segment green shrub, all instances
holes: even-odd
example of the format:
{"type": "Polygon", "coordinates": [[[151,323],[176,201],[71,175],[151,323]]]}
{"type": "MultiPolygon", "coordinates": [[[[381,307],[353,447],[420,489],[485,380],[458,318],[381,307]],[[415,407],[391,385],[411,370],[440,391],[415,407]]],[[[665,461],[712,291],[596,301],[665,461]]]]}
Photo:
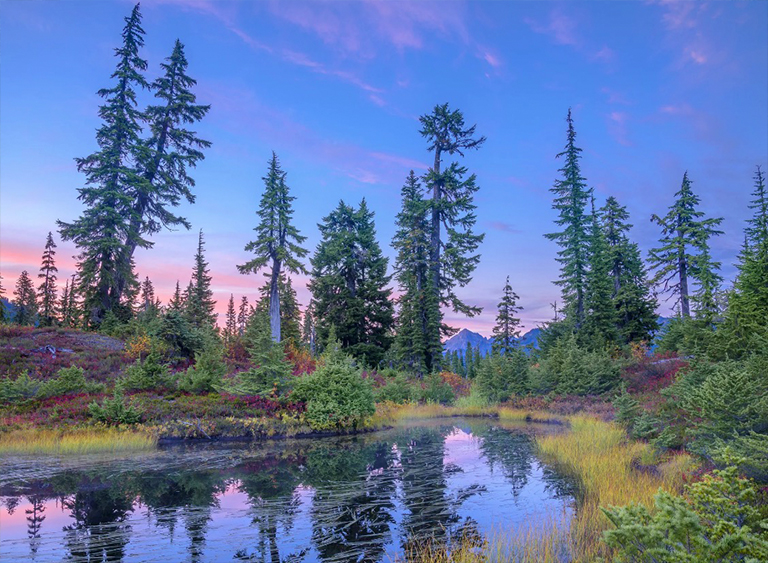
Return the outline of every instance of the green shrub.
{"type": "Polygon", "coordinates": [[[621,364],[612,359],[606,351],[591,351],[579,346],[574,335],[569,335],[560,339],[549,347],[538,368],[533,369],[531,375],[531,387],[539,393],[575,394],[580,395],[597,394],[609,391],[619,383],[621,364]]]}
{"type": "Polygon", "coordinates": [[[375,413],[375,402],[371,383],[362,377],[361,372],[345,361],[334,361],[321,366],[313,373],[297,378],[293,391],[290,396],[292,400],[306,402],[306,420],[312,428],[317,430],[338,429],[349,427],[356,428],[375,413]]]}
{"type": "Polygon", "coordinates": [[[414,388],[403,373],[399,373],[383,386],[375,391],[376,402],[382,402],[387,401],[399,404],[403,404],[414,400],[414,388]]]}
{"type": "Polygon", "coordinates": [[[528,390],[529,366],[529,359],[522,350],[514,350],[508,355],[491,355],[480,362],[473,384],[480,396],[484,397],[490,403],[504,402],[512,396],[525,394],[528,390]]]}
{"type": "Polygon", "coordinates": [[[202,351],[206,343],[206,334],[189,323],[189,322],[180,312],[174,311],[168,311],[163,317],[156,335],[163,340],[176,351],[183,356],[190,358],[194,356],[196,352],[202,351]]]}
{"type": "Polygon", "coordinates": [[[152,350],[144,360],[138,360],[126,368],[124,375],[116,384],[124,390],[142,390],[165,389],[173,387],[173,382],[167,365],[161,363],[159,354],[156,350],[152,350]]]}
{"type": "Polygon", "coordinates": [[[0,379],[0,402],[5,403],[12,403],[28,399],[32,399],[36,397],[43,383],[42,381],[31,378],[28,373],[27,369],[14,379],[7,376],[0,379]]]}
{"type": "Polygon", "coordinates": [[[752,481],[739,477],[735,465],[722,470],[716,470],[701,481],[687,486],[683,498],[661,490],[655,497],[656,510],[652,513],[642,505],[631,504],[625,507],[613,507],[602,510],[617,529],[605,531],[604,538],[609,546],[616,549],[617,560],[631,562],[666,563],[753,562],[768,561],[768,541],[765,534],[768,529],[768,513],[765,506],[757,503],[757,489],[752,481]]]}
{"type": "Polygon", "coordinates": [[[100,405],[94,401],[89,406],[89,414],[97,421],[111,426],[123,424],[135,424],[141,422],[141,412],[133,406],[126,406],[123,393],[120,389],[116,389],[112,399],[104,399],[103,403],[100,405]]]}
{"type": "Polygon", "coordinates": [[[471,386],[469,395],[457,398],[454,403],[454,406],[460,409],[473,408],[484,408],[489,406],[489,401],[482,395],[478,392],[475,385],[471,386]]]}
{"type": "Polygon", "coordinates": [[[178,383],[179,389],[186,391],[197,393],[206,393],[217,390],[221,387],[222,379],[227,372],[227,366],[223,359],[223,350],[220,344],[216,341],[211,341],[202,351],[195,354],[195,364],[186,371],[181,377],[178,383]]]}
{"type": "Polygon", "coordinates": [[[42,384],[37,396],[41,398],[80,393],[94,393],[103,392],[105,385],[93,382],[89,382],[85,379],[83,367],[71,366],[66,368],[61,368],[57,373],[55,377],[47,381],[42,384]]]}
{"type": "Polygon", "coordinates": [[[659,432],[660,422],[658,418],[648,411],[643,410],[635,420],[631,428],[631,435],[633,438],[645,440],[651,440],[659,436],[659,432]]]}
{"type": "Polygon", "coordinates": [[[612,402],[615,412],[615,421],[628,429],[633,427],[636,419],[640,415],[641,409],[638,402],[627,390],[626,385],[622,384],[619,394],[614,398],[612,402]]]}
{"type": "Polygon", "coordinates": [[[426,403],[441,404],[452,404],[455,398],[455,395],[450,385],[444,381],[438,373],[434,373],[427,376],[424,381],[424,388],[419,390],[419,400],[426,403]]]}

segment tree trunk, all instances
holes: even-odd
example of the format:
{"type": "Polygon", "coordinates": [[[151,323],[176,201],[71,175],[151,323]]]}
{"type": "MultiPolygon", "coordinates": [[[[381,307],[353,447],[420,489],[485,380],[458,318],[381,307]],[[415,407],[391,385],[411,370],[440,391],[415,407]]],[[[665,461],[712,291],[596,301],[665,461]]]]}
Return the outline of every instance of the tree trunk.
{"type": "Polygon", "coordinates": [[[279,288],[279,281],[281,264],[279,260],[273,258],[273,264],[270,285],[270,301],[269,305],[270,319],[270,324],[272,340],[278,344],[281,340],[281,328],[279,288]]]}
{"type": "Polygon", "coordinates": [[[440,284],[440,204],[442,196],[442,189],[440,173],[441,165],[441,149],[438,143],[435,149],[435,156],[433,168],[436,180],[433,187],[432,202],[432,218],[430,247],[430,268],[434,286],[433,289],[437,294],[439,304],[440,284]]]}
{"type": "Polygon", "coordinates": [[[690,315],[689,295],[687,273],[687,264],[685,260],[684,252],[682,250],[678,252],[678,263],[680,287],[680,299],[682,316],[687,319],[690,315]]]}

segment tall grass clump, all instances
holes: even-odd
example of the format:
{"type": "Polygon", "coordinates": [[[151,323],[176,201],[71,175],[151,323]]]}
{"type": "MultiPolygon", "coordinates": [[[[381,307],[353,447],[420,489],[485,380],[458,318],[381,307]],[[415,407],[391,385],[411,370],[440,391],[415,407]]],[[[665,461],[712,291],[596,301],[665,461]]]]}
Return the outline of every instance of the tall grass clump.
{"type": "Polygon", "coordinates": [[[111,453],[140,451],[154,448],[157,442],[155,438],[141,432],[120,430],[112,428],[97,428],[95,429],[76,429],[63,432],[58,430],[36,429],[27,429],[11,431],[0,435],[0,455],[39,454],[58,454],[71,455],[91,453],[111,453]]]}
{"type": "Polygon", "coordinates": [[[660,490],[676,493],[682,489],[683,473],[690,468],[692,462],[688,456],[680,456],[656,468],[645,470],[639,467],[638,460],[650,458],[650,447],[647,443],[629,441],[622,427],[587,416],[571,416],[569,420],[572,431],[567,433],[548,435],[537,437],[537,443],[544,460],[557,466],[559,470],[576,478],[580,484],[579,505],[571,526],[572,551],[576,560],[592,560],[599,556],[610,558],[607,548],[600,540],[602,532],[611,525],[599,507],[627,505],[630,501],[650,507],[654,505],[654,495],[660,490]]]}

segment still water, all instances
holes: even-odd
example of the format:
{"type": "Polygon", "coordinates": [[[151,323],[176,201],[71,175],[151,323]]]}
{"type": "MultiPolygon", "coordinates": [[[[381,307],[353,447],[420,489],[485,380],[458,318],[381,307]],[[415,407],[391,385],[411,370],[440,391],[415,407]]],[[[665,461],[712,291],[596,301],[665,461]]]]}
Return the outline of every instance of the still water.
{"type": "Polygon", "coordinates": [[[413,543],[428,539],[444,542],[511,529],[544,529],[556,522],[568,523],[574,504],[573,484],[537,459],[532,433],[549,430],[530,425],[512,426],[476,419],[437,420],[361,436],[251,444],[233,443],[165,446],[154,452],[117,459],[95,455],[72,458],[7,458],[0,461],[0,562],[24,561],[237,562],[391,561],[405,554],[413,543]]]}

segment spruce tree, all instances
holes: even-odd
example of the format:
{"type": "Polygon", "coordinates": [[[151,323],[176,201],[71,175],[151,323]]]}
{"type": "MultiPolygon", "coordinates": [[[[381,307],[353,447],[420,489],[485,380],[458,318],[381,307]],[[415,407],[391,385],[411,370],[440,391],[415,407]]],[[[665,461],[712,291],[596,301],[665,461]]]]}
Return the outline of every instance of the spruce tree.
{"type": "Polygon", "coordinates": [[[168,310],[173,311],[177,313],[182,313],[185,308],[184,298],[180,289],[180,284],[178,279],[175,286],[174,293],[171,298],[168,304],[168,310]]]}
{"type": "Polygon", "coordinates": [[[612,195],[606,200],[606,204],[600,209],[599,214],[606,243],[610,266],[610,275],[613,281],[612,298],[616,309],[618,330],[624,342],[649,341],[658,328],[656,312],[657,303],[655,298],[651,293],[644,264],[637,244],[630,241],[627,234],[632,226],[628,223],[629,215],[625,207],[621,206],[612,195]]]}
{"type": "Polygon", "coordinates": [[[755,177],[755,189],[752,194],[753,198],[749,206],[753,210],[753,216],[748,220],[745,232],[745,248],[738,266],[738,274],[728,300],[728,307],[722,329],[717,332],[729,342],[725,352],[732,357],[738,357],[760,349],[756,344],[762,339],[768,339],[768,198],[766,193],[764,177],[758,165],[755,177]]]}
{"type": "Polygon", "coordinates": [[[335,327],[337,338],[349,354],[374,366],[378,364],[391,344],[390,332],[393,324],[393,307],[389,298],[391,291],[387,286],[390,279],[386,272],[388,260],[382,253],[375,236],[374,216],[363,199],[357,209],[340,201],[339,205],[319,225],[321,240],[311,261],[313,268],[309,287],[313,297],[313,316],[317,323],[318,335],[323,341],[328,338],[331,327],[335,327]]]}
{"type": "Polygon", "coordinates": [[[161,305],[159,299],[156,297],[154,287],[148,276],[146,276],[144,281],[140,284],[140,305],[139,307],[141,316],[145,321],[156,317],[160,310],[161,305]]]}
{"type": "Polygon", "coordinates": [[[562,179],[558,179],[550,190],[555,195],[553,207],[559,214],[556,224],[563,229],[558,232],[546,234],[546,238],[556,242],[560,247],[557,260],[561,265],[560,279],[554,282],[562,288],[563,308],[567,319],[577,330],[583,324],[585,317],[585,290],[587,281],[589,246],[588,230],[591,221],[585,210],[589,195],[585,178],[581,175],[580,162],[582,149],[575,145],[576,136],[570,107],[567,117],[567,142],[564,151],[556,155],[557,158],[564,157],[563,167],[559,170],[562,174],[562,179]]]}
{"type": "Polygon", "coordinates": [[[496,324],[492,331],[493,337],[492,351],[497,354],[506,355],[510,354],[514,348],[518,346],[520,319],[514,315],[523,309],[516,304],[519,297],[513,290],[509,282],[509,276],[507,276],[502,298],[498,305],[498,313],[496,319],[496,324]]]}
{"type": "Polygon", "coordinates": [[[65,286],[60,298],[58,306],[58,314],[62,327],[71,327],[71,318],[69,310],[69,295],[70,291],[68,277],[65,281],[65,286]]]}
{"type": "MultiPolygon", "coordinates": [[[[86,157],[76,159],[77,169],[86,175],[86,186],[78,189],[80,199],[86,207],[82,215],[71,223],[58,221],[62,238],[73,241],[79,249],[79,292],[84,296],[90,326],[98,326],[107,312],[121,306],[122,288],[133,280],[132,261],[124,259],[129,228],[134,213],[132,208],[136,186],[140,182],[140,173],[135,166],[136,157],[144,152],[140,133],[144,114],[137,108],[136,89],[143,89],[149,86],[143,75],[148,63],[138,55],[144,42],[138,3],[126,19],[122,35],[123,45],[114,51],[119,63],[112,77],[116,82],[113,87],[102,89],[98,93],[105,101],[98,111],[103,124],[97,131],[98,151],[86,157]]],[[[146,241],[140,240],[136,243],[146,247],[146,241]]]]}
{"type": "Polygon", "coordinates": [[[67,309],[68,321],[66,326],[73,328],[81,327],[83,323],[83,312],[81,309],[81,304],[77,290],[78,288],[77,275],[73,273],[69,286],[69,293],[67,303],[67,309]]]}
{"type": "Polygon", "coordinates": [[[300,259],[306,256],[307,250],[300,246],[306,239],[291,222],[293,214],[292,202],[295,198],[289,195],[289,189],[285,181],[286,174],[280,167],[276,154],[273,151],[267,175],[263,179],[265,187],[257,214],[260,223],[254,228],[258,237],[246,245],[244,250],[255,253],[255,257],[245,264],[237,266],[241,274],[256,273],[269,263],[271,268],[270,277],[270,295],[269,307],[271,336],[274,342],[281,342],[281,322],[279,288],[279,280],[284,269],[295,274],[307,272],[300,259]]]}
{"type": "MultiPolygon", "coordinates": [[[[186,74],[188,64],[182,43],[177,39],[172,53],[161,66],[163,74],[152,83],[151,88],[160,104],[147,106],[143,116],[149,127],[150,138],[141,141],[141,150],[138,154],[138,169],[139,179],[131,185],[132,209],[130,225],[121,259],[125,267],[132,259],[137,246],[147,247],[152,245],[145,237],[159,232],[163,227],[171,229],[180,225],[189,229],[189,221],[171,211],[183,200],[194,204],[195,198],[191,191],[195,183],[187,172],[205,157],[202,150],[211,146],[210,142],[199,138],[195,132],[185,128],[202,120],[211,106],[196,104],[196,95],[191,91],[197,82],[186,74]]],[[[120,293],[125,288],[121,284],[120,293]]]]}
{"type": "MultiPolygon", "coordinates": [[[[651,283],[663,286],[663,291],[671,294],[668,299],[675,298],[674,307],[679,305],[682,318],[690,318],[691,281],[704,286],[700,289],[707,294],[713,290],[717,276],[715,270],[719,268],[719,264],[713,263],[708,255],[708,241],[710,237],[721,234],[716,228],[722,222],[722,218],[703,218],[705,214],[697,209],[700,199],[692,192],[690,179],[685,171],[680,189],[675,195],[676,199],[664,218],[654,214],[651,219],[662,228],[661,246],[653,249],[649,252],[649,261],[652,269],[657,271],[651,283]]],[[[699,295],[702,300],[708,295],[699,295]]]]}
{"type": "MultiPolygon", "coordinates": [[[[475,125],[465,128],[464,117],[460,110],[450,110],[447,104],[436,105],[431,114],[420,116],[421,127],[420,134],[428,141],[428,150],[434,153],[434,163],[425,176],[425,189],[432,197],[426,201],[430,220],[429,272],[431,279],[431,288],[436,297],[431,305],[437,311],[432,315],[439,317],[442,323],[441,304],[449,307],[470,317],[480,313],[480,308],[464,304],[455,293],[456,286],[462,287],[469,283],[480,258],[476,252],[485,235],[472,232],[476,219],[473,197],[478,188],[475,173],[465,178],[468,170],[454,161],[443,169],[443,157],[457,154],[463,157],[466,150],[479,148],[486,141],[484,136],[475,138],[475,125]]],[[[453,334],[454,330],[441,324],[442,334],[453,334]]]]}
{"type": "MultiPolygon", "coordinates": [[[[285,342],[289,340],[297,344],[301,341],[301,327],[300,308],[297,298],[296,292],[292,286],[291,279],[282,273],[278,281],[278,294],[280,302],[280,323],[281,339],[285,342]]],[[[269,318],[270,296],[271,289],[269,281],[260,290],[261,298],[256,305],[256,309],[267,318],[269,318]]]]}
{"type": "Polygon", "coordinates": [[[310,302],[305,311],[304,316],[302,330],[302,341],[313,356],[316,354],[316,329],[314,319],[312,315],[312,311],[314,303],[310,302]]]}
{"type": "Polygon", "coordinates": [[[396,255],[394,270],[401,294],[397,301],[398,309],[396,340],[399,361],[411,371],[420,375],[438,370],[442,360],[441,317],[438,298],[433,288],[429,267],[430,225],[427,217],[428,203],[421,196],[422,187],[412,170],[401,190],[402,207],[396,218],[397,229],[392,242],[396,255]]]}
{"type": "Polygon", "coordinates": [[[754,177],[754,190],[752,193],[753,199],[749,205],[749,209],[753,209],[754,213],[752,218],[748,220],[748,226],[745,230],[745,235],[748,247],[753,247],[765,244],[768,239],[768,192],[766,191],[765,178],[760,166],[758,164],[754,177]]]}
{"type": "Polygon", "coordinates": [[[590,195],[591,201],[591,217],[588,234],[588,261],[589,267],[585,279],[585,317],[581,332],[583,342],[592,346],[608,343],[619,343],[619,337],[617,327],[617,313],[612,297],[615,281],[611,277],[611,267],[610,254],[604,233],[595,209],[594,197],[590,195]]]}
{"type": "Polygon", "coordinates": [[[211,289],[212,278],[209,274],[208,264],[205,260],[203,233],[201,229],[199,234],[197,251],[195,255],[192,279],[188,288],[187,305],[187,315],[191,324],[198,328],[214,328],[216,323],[217,315],[214,311],[216,303],[213,299],[213,293],[211,289]]]}
{"type": "Polygon", "coordinates": [[[226,313],[226,320],[224,330],[224,338],[225,342],[231,342],[237,335],[237,318],[233,293],[231,294],[226,313]]]}
{"type": "Polygon", "coordinates": [[[248,322],[249,314],[249,305],[247,296],[243,296],[241,300],[240,305],[238,310],[237,323],[237,335],[242,336],[244,332],[248,322]]]}
{"type": "Polygon", "coordinates": [[[5,291],[2,285],[2,277],[0,274],[0,323],[6,322],[6,317],[7,313],[6,312],[5,303],[4,299],[5,291]]]}
{"type": "Polygon", "coordinates": [[[51,232],[49,232],[47,237],[38,278],[43,280],[38,288],[39,309],[41,326],[53,326],[56,322],[56,307],[57,293],[56,284],[58,271],[55,264],[55,244],[51,232]]]}
{"type": "Polygon", "coordinates": [[[13,303],[16,308],[15,323],[23,326],[30,325],[34,325],[38,311],[38,307],[36,293],[32,282],[26,270],[23,270],[17,280],[14,295],[15,298],[13,303]]]}

